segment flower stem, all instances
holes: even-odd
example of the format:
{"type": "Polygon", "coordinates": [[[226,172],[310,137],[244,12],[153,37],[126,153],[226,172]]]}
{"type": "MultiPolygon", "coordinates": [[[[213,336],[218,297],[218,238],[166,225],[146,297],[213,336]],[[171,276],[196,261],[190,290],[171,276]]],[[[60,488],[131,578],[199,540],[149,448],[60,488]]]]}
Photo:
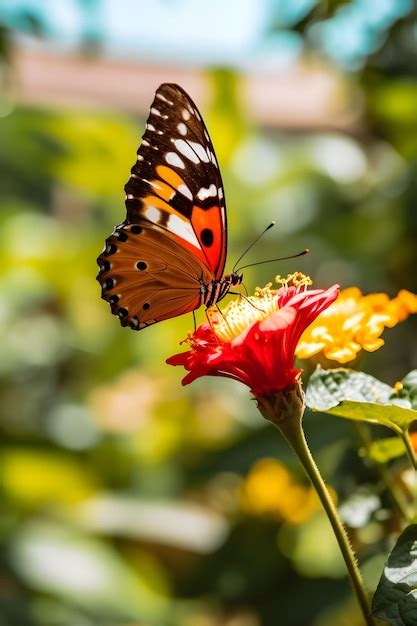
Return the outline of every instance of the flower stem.
{"type": "Polygon", "coordinates": [[[332,527],[351,579],[353,587],[364,616],[367,626],[374,626],[375,622],[370,614],[370,609],[368,596],[365,590],[363,581],[353,550],[351,546],[345,529],[340,519],[335,506],[317,466],[309,450],[300,421],[298,428],[294,428],[294,422],[291,423],[292,428],[279,428],[297,455],[316,491],[325,510],[332,527]]]}
{"type": "Polygon", "coordinates": [[[307,445],[302,426],[303,404],[302,389],[295,387],[286,394],[273,398],[258,398],[258,407],[265,418],[272,422],[283,435],[299,459],[316,491],[330,522],[347,568],[358,602],[360,606],[367,626],[375,626],[375,622],[371,614],[368,595],[365,589],[363,580],[352,548],[345,529],[339,517],[335,504],[331,498],[323,479],[307,445]],[[289,415],[289,409],[292,405],[294,410],[293,415],[289,415]]]}

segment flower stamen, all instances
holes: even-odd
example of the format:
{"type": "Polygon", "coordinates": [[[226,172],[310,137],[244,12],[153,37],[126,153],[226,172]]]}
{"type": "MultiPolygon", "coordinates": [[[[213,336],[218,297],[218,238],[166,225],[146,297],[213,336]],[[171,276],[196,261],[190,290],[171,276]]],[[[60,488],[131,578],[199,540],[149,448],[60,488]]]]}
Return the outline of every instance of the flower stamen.
{"type": "Polygon", "coordinates": [[[278,310],[277,297],[276,299],[277,290],[271,289],[272,283],[268,283],[264,288],[256,288],[254,296],[242,296],[228,303],[224,310],[221,312],[215,307],[211,307],[207,312],[210,323],[217,337],[222,341],[226,342],[231,341],[238,336],[250,326],[257,322],[262,320],[278,310]]]}
{"type": "Polygon", "coordinates": [[[214,306],[207,311],[209,322],[200,326],[187,339],[190,349],[186,352],[175,355],[167,360],[170,365],[183,365],[188,372],[183,381],[185,385],[204,375],[221,376],[237,380],[248,386],[258,400],[285,390],[291,395],[300,386],[300,370],[295,368],[295,349],[302,333],[314,320],[323,311],[337,298],[339,291],[338,284],[326,290],[308,290],[311,279],[298,272],[285,278],[277,277],[279,288],[274,290],[270,282],[263,288],[257,288],[252,296],[241,296],[229,303],[223,311],[214,306]]]}

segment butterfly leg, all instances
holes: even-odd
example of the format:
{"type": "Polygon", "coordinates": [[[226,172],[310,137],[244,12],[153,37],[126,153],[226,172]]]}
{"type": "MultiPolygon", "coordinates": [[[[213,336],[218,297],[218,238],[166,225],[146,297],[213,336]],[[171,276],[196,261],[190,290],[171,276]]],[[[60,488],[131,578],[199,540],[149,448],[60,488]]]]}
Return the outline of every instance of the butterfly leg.
{"type": "Polygon", "coordinates": [[[251,306],[257,310],[262,312],[265,313],[264,309],[262,309],[256,306],[247,296],[248,295],[241,294],[243,293],[229,291],[228,294],[234,295],[238,295],[239,296],[249,303],[251,306]]]}
{"type": "MultiPolygon", "coordinates": [[[[226,324],[228,325],[231,332],[233,335],[233,330],[230,325],[227,319],[228,318],[224,316],[223,313],[219,307],[217,303],[215,305],[217,310],[222,317],[226,324]]],[[[214,330],[213,327],[212,330],[214,330]]]]}
{"type": "Polygon", "coordinates": [[[196,319],[195,312],[193,309],[192,313],[193,317],[194,329],[194,333],[196,332],[197,328],[196,323],[196,319]]]}
{"type": "MultiPolygon", "coordinates": [[[[241,285],[243,288],[245,292],[245,296],[248,297],[248,291],[246,286],[242,281],[241,285]]],[[[243,294],[240,292],[238,292],[228,291],[228,294],[237,295],[242,296],[243,298],[243,294]]]]}
{"type": "MultiPolygon", "coordinates": [[[[207,320],[210,326],[214,336],[218,339],[213,327],[212,320],[209,314],[208,313],[209,308],[206,308],[205,311],[207,320]]],[[[227,323],[228,323],[217,303],[216,304],[212,306],[215,306],[218,312],[223,318],[226,322],[227,323]]],[[[220,343],[219,339],[218,342],[220,343]]]]}

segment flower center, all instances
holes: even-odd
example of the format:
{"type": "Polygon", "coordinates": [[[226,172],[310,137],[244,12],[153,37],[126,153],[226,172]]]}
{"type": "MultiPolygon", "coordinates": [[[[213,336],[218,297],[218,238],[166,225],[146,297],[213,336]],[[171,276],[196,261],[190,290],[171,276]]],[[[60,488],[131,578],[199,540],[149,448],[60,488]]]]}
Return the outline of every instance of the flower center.
{"type": "MultiPolygon", "coordinates": [[[[219,340],[225,342],[230,342],[238,336],[250,326],[268,317],[279,309],[278,300],[278,289],[272,289],[272,283],[268,283],[264,288],[256,288],[253,296],[240,296],[228,304],[222,312],[216,307],[211,307],[207,312],[210,322],[215,333],[219,340]]],[[[311,283],[311,279],[298,272],[283,278],[277,274],[275,280],[283,289],[287,289],[291,286],[299,290],[307,288],[311,283]]]]}

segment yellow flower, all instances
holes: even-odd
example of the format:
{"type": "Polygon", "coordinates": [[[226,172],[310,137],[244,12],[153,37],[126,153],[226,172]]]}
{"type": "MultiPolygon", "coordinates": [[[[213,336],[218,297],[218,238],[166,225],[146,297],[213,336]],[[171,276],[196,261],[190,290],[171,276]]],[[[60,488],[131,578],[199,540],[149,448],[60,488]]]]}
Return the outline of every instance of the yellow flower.
{"type": "Polygon", "coordinates": [[[320,504],[316,494],[310,486],[305,486],[297,482],[284,465],[273,459],[266,458],[259,461],[252,467],[241,488],[241,498],[242,508],[247,512],[253,515],[266,515],[294,524],[298,524],[303,522],[319,509],[320,504]]]}
{"type": "Polygon", "coordinates": [[[401,290],[395,298],[391,299],[384,293],[377,293],[364,296],[356,286],[341,291],[337,300],[321,313],[303,334],[297,346],[296,355],[300,358],[305,359],[321,354],[326,358],[342,364],[354,360],[362,349],[371,352],[376,350],[384,344],[381,334],[386,327],[390,328],[407,318],[409,314],[417,312],[417,296],[406,290],[401,290]]]}
{"type": "Polygon", "coordinates": [[[76,503],[94,494],[97,489],[94,476],[74,459],[59,453],[19,448],[11,448],[4,452],[1,464],[1,484],[6,493],[23,505],[36,506],[50,503],[55,504],[59,503],[70,504],[76,503]]]}

